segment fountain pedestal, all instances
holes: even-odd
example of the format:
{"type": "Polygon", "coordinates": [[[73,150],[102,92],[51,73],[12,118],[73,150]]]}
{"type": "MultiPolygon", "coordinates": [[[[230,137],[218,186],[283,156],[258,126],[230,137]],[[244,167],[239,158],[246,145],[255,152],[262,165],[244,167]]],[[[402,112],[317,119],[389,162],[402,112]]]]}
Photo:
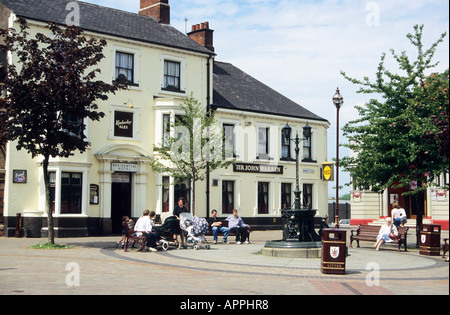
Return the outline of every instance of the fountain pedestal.
{"type": "Polygon", "coordinates": [[[282,217],[283,239],[281,240],[267,241],[261,252],[264,255],[276,257],[299,258],[320,258],[322,246],[321,237],[315,232],[314,225],[314,218],[317,210],[309,209],[286,209],[282,211],[282,217]]]}

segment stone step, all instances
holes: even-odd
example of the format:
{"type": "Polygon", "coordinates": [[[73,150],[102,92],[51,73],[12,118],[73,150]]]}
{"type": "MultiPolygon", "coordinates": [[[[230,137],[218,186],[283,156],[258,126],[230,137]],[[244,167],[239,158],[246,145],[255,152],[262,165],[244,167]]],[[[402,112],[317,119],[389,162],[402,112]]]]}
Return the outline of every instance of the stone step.
{"type": "MultiPolygon", "coordinates": [[[[417,219],[408,219],[406,225],[405,223],[405,227],[414,228],[416,228],[417,221],[415,220],[417,219]]],[[[376,226],[381,226],[385,223],[385,219],[381,218],[381,219],[369,223],[369,225],[376,226]]],[[[428,219],[423,219],[423,224],[432,224],[432,220],[428,219]]]]}

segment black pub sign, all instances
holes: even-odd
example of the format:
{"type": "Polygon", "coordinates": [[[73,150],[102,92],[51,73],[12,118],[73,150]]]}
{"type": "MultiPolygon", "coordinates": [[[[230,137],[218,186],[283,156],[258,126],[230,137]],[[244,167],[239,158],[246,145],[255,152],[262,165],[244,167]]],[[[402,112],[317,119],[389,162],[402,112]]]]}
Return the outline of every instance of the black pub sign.
{"type": "Polygon", "coordinates": [[[119,137],[123,137],[132,138],[133,136],[133,113],[127,112],[115,111],[114,130],[114,136],[119,137]]]}
{"type": "Polygon", "coordinates": [[[236,172],[251,173],[255,173],[272,174],[283,175],[284,171],[284,166],[272,165],[248,164],[249,163],[234,163],[233,166],[233,171],[236,172]]]}

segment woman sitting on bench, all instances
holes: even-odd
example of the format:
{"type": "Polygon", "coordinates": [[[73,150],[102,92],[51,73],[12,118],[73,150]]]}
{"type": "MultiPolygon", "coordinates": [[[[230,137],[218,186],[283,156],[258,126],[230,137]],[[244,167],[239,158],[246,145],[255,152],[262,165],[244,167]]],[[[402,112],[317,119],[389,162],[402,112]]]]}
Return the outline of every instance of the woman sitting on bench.
{"type": "Polygon", "coordinates": [[[380,228],[380,230],[379,234],[377,238],[377,242],[373,245],[375,246],[377,251],[379,250],[380,246],[384,244],[385,243],[392,243],[394,238],[398,236],[398,231],[396,227],[392,222],[392,218],[391,217],[387,217],[386,219],[386,223],[380,228]]]}

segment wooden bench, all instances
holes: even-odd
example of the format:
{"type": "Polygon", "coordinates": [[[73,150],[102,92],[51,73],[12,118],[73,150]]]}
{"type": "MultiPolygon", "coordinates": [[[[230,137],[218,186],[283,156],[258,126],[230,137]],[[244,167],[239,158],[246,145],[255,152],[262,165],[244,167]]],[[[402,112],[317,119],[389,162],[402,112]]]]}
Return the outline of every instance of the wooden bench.
{"type": "Polygon", "coordinates": [[[145,248],[146,246],[146,238],[144,235],[140,236],[136,236],[134,231],[131,230],[128,224],[129,223],[124,222],[123,225],[126,229],[127,232],[125,250],[123,251],[127,252],[130,245],[134,248],[134,245],[137,244],[141,245],[142,249],[142,250],[145,254],[146,250],[145,248]]]}
{"type": "MultiPolygon", "coordinates": [[[[350,247],[352,247],[353,241],[357,241],[357,247],[360,247],[359,241],[369,241],[375,243],[381,227],[380,226],[360,225],[357,230],[351,230],[350,243],[350,247]]],[[[398,233],[399,237],[391,244],[398,244],[398,251],[401,252],[401,245],[404,245],[405,251],[406,253],[407,249],[407,235],[409,228],[407,227],[398,227],[398,233]]]]}
{"type": "MultiPolygon", "coordinates": [[[[210,225],[207,233],[205,236],[213,236],[213,233],[212,228],[210,225]]],[[[225,220],[221,220],[222,224],[222,228],[223,227],[229,228],[228,227],[229,222],[225,220]]],[[[248,235],[247,239],[249,243],[250,241],[250,237],[251,231],[248,231],[248,235]]],[[[230,231],[229,237],[231,236],[231,232],[230,231]]]]}
{"type": "Polygon", "coordinates": [[[449,250],[449,239],[443,239],[443,243],[444,242],[442,246],[443,250],[443,257],[444,259],[446,254],[449,250]]]}

